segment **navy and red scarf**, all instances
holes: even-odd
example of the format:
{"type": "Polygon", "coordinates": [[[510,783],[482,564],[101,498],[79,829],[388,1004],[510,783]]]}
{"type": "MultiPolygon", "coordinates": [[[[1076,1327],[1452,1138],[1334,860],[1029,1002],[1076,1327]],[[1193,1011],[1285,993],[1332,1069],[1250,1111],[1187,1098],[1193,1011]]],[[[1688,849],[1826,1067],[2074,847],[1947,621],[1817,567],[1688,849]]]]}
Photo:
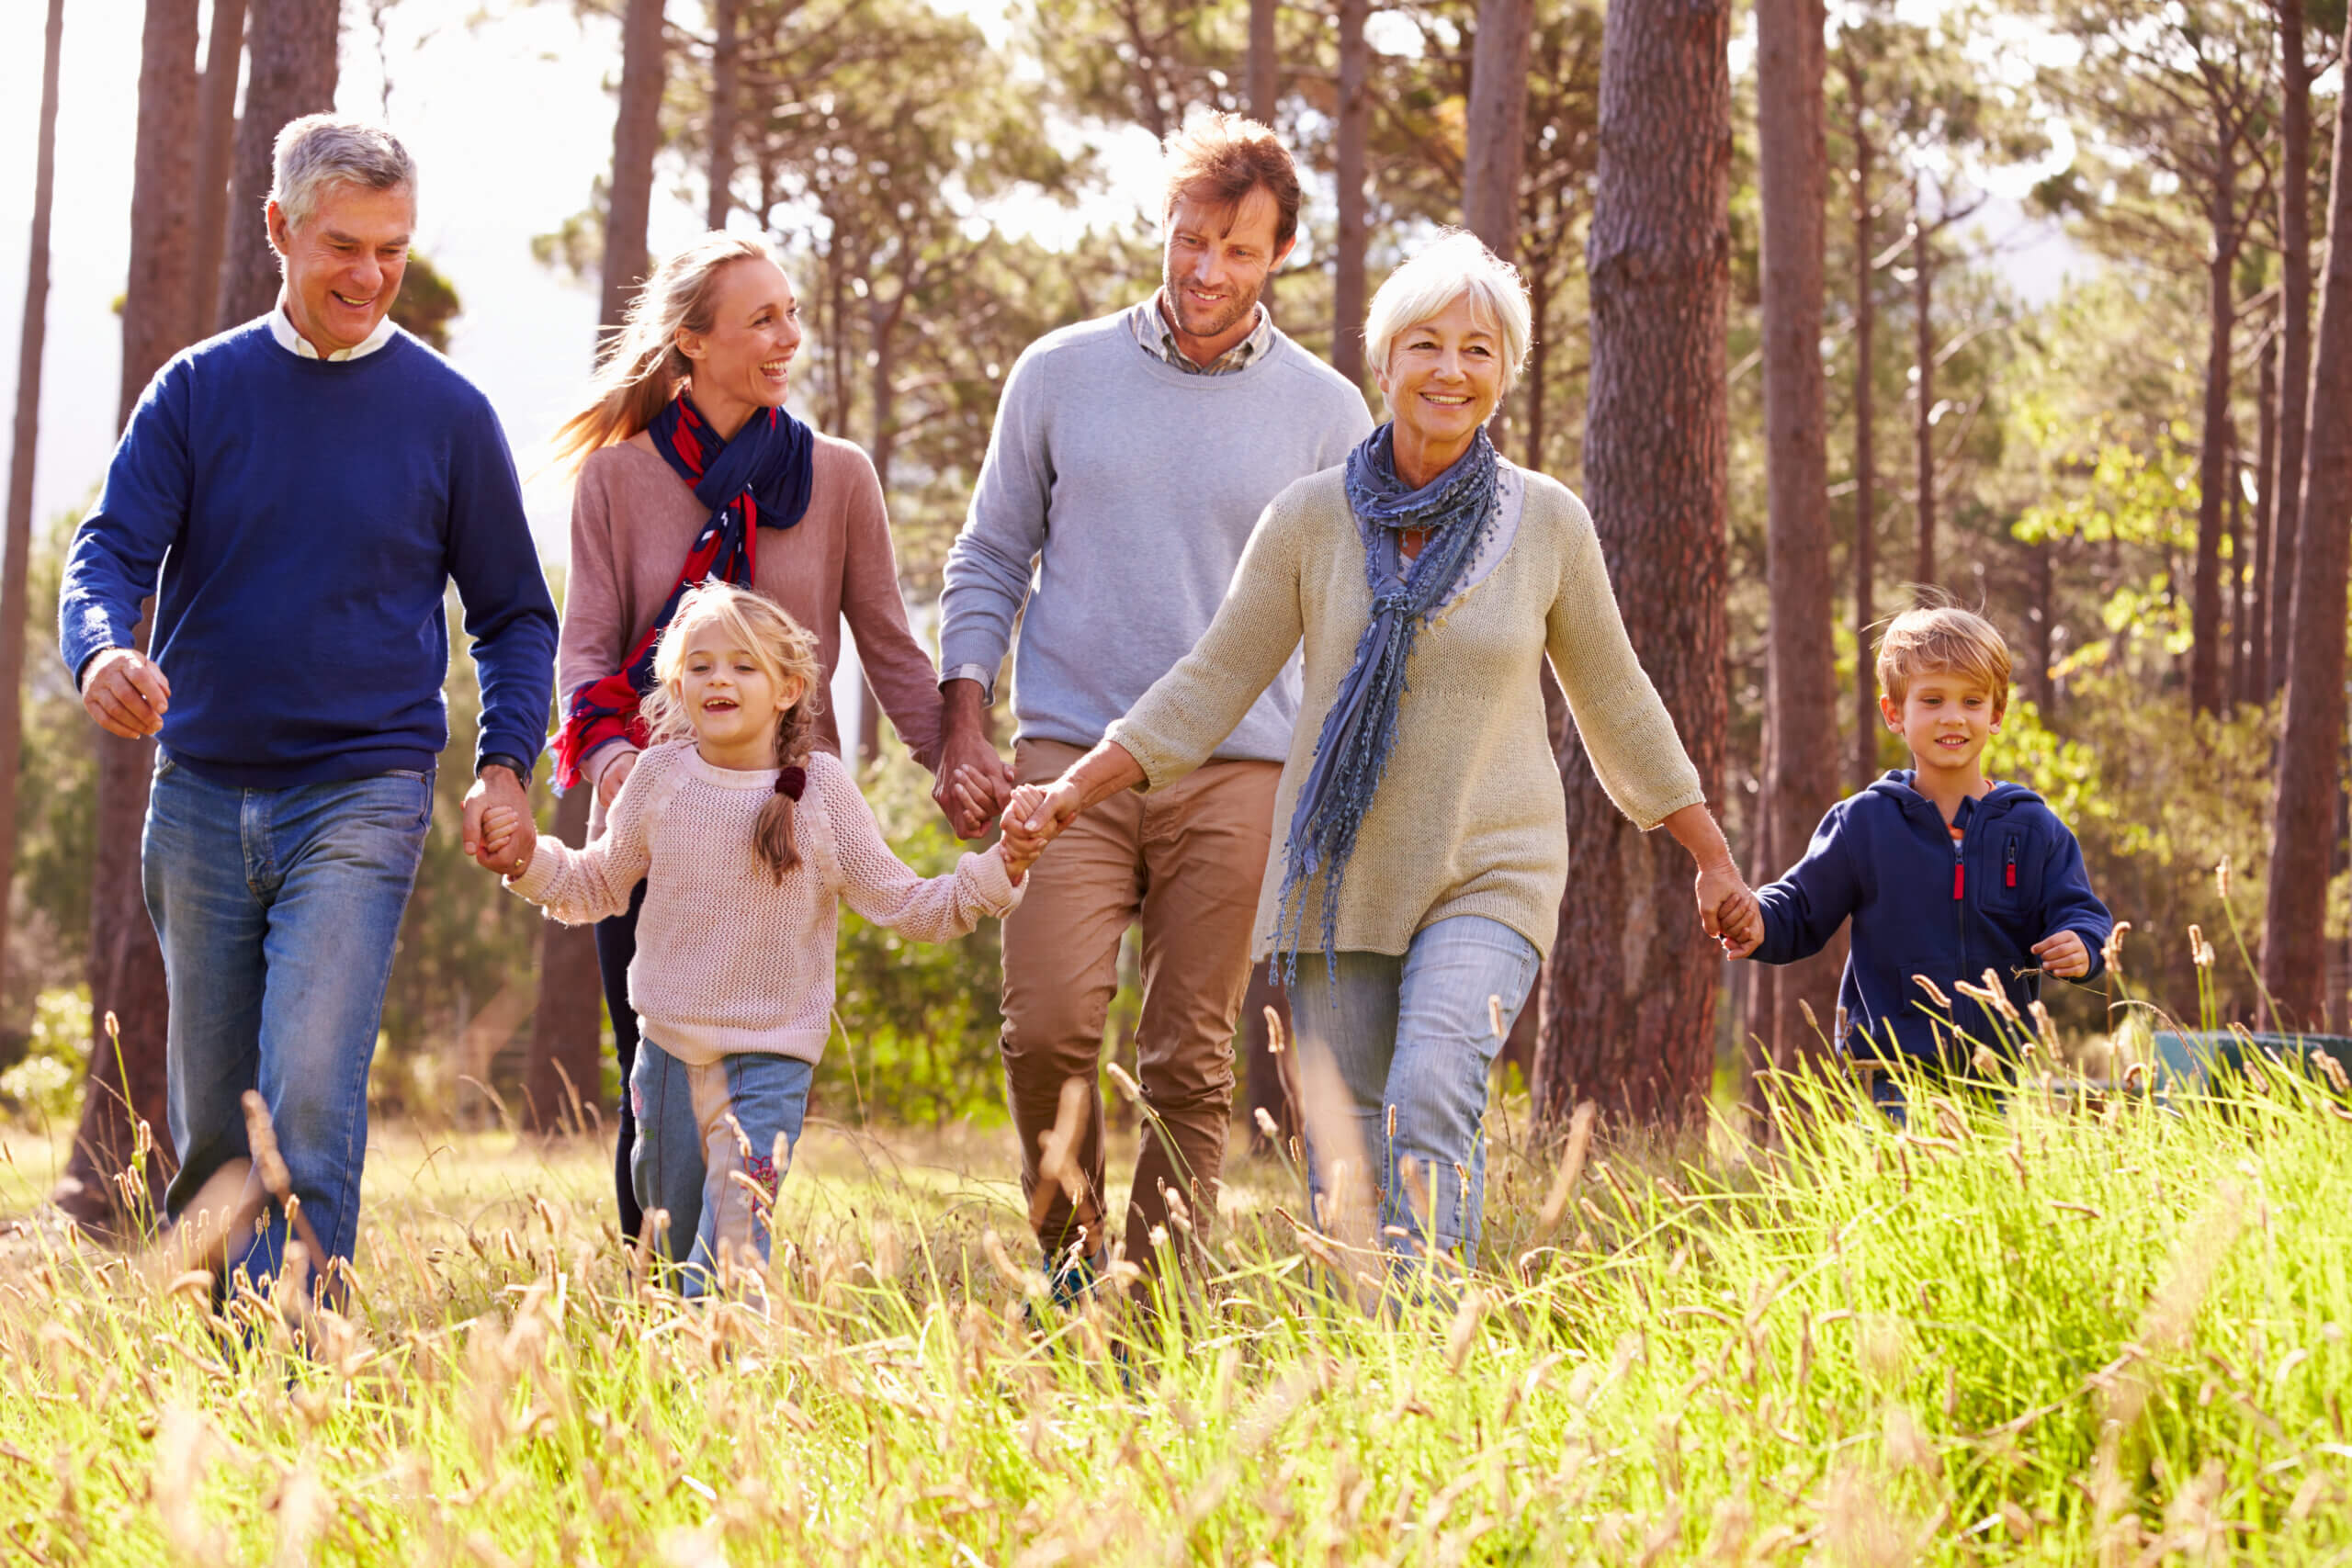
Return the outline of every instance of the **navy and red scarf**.
{"type": "Polygon", "coordinates": [[[760,528],[789,529],[803,520],[811,496],[814,437],[808,426],[779,408],[762,409],[730,438],[719,437],[684,393],[673,398],[646,428],[654,447],[710,512],[658,615],[616,671],[583,686],[572,695],[554,748],[557,789],[567,790],[582,781],[582,764],[600,745],[625,739],[642,749],[650,740],[639,709],[655,682],[653,655],[686,590],[709,580],[746,585],[753,580],[760,528]]]}

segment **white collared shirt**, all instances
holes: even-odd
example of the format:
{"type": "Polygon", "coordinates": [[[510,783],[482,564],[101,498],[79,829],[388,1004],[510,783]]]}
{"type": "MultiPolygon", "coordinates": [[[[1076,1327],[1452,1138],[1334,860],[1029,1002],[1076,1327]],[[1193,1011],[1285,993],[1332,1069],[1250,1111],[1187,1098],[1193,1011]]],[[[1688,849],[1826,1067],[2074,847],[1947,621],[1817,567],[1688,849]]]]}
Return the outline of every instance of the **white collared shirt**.
{"type": "Polygon", "coordinates": [[[354,346],[322,355],[312,344],[296,330],[287,311],[285,298],[282,294],[267,317],[271,332],[278,345],[300,357],[341,362],[359,359],[378,351],[390,342],[397,329],[388,313],[363,342],[354,346]]]}

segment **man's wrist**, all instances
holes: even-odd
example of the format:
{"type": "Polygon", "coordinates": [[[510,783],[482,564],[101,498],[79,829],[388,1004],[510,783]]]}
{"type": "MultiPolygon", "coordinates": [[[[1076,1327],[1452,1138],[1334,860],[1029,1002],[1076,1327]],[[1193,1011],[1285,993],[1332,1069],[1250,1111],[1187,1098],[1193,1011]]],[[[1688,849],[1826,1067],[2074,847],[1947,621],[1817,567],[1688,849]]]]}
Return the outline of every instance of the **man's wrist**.
{"type": "Polygon", "coordinates": [[[481,777],[489,768],[501,767],[511,773],[518,784],[526,789],[529,785],[534,764],[510,753],[501,752],[489,752],[481,755],[477,761],[476,777],[481,777]]]}
{"type": "Polygon", "coordinates": [[[994,702],[995,671],[969,663],[943,670],[938,685],[944,694],[951,694],[951,688],[958,682],[968,682],[975,690],[978,707],[986,707],[994,702]]]}
{"type": "Polygon", "coordinates": [[[962,729],[978,727],[990,699],[984,683],[969,675],[950,675],[941,682],[943,728],[962,729]]]}

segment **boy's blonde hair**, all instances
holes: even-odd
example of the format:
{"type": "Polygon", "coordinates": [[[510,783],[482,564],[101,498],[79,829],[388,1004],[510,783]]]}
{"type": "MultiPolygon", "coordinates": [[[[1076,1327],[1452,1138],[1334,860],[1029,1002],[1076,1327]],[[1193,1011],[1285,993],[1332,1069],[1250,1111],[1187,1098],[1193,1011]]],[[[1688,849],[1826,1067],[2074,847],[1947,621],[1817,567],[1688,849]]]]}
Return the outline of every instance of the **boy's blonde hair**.
{"type": "MultiPolygon", "coordinates": [[[[657,645],[654,665],[656,683],[641,702],[641,713],[654,743],[689,738],[694,730],[682,692],[683,668],[691,638],[706,625],[718,622],[779,686],[797,680],[804,694],[779,717],[775,740],[775,764],[779,769],[803,766],[813,747],[823,678],[814,636],[772,601],[753,592],[725,582],[706,582],[688,589],[657,645]]],[[[793,799],[778,792],[764,804],[755,824],[755,847],[762,862],[778,882],[799,862],[793,832],[793,799]]]]}
{"type": "Polygon", "coordinates": [[[1893,702],[1903,703],[1914,680],[1931,672],[1948,672],[1962,677],[1990,692],[1996,716],[2007,710],[2013,659],[1999,631],[1982,615],[1947,602],[1918,606],[1895,615],[1886,625],[1878,644],[1875,664],[1879,685],[1893,702]]]}

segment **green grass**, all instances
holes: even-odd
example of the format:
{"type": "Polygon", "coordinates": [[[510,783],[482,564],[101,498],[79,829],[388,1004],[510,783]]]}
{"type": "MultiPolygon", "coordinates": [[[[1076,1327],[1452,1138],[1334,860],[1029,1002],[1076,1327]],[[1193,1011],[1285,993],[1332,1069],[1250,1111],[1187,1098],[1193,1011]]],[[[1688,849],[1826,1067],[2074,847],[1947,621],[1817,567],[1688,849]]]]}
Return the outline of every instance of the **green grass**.
{"type": "MultiPolygon", "coordinates": [[[[770,1319],[738,1304],[696,1308],[636,1287],[609,1225],[602,1149],[381,1128],[370,1160],[356,1303],[303,1361],[277,1327],[228,1352],[199,1300],[160,1271],[28,1224],[0,1262],[0,1556],[48,1562],[1410,1562],[2333,1561],[2352,1554],[2352,1455],[2338,1393],[2352,1381],[2352,1111],[2334,1088],[2280,1072],[2213,1106],[1936,1105],[1906,1136],[1819,1101],[1770,1158],[1600,1140],[1546,1242],[1538,1232],[1558,1152],[1498,1146],[1491,1183],[1487,1271],[1399,1323],[1362,1317],[1324,1283],[1280,1210],[1300,1213],[1293,1177],[1277,1163],[1238,1170],[1198,1303],[1152,1321],[1096,1307],[1040,1340],[1024,1330],[1009,1134],[873,1136],[813,1131],[786,1187],[770,1319]]],[[[51,1147],[23,1135],[7,1145],[0,1202],[40,1191],[51,1147]]]]}

